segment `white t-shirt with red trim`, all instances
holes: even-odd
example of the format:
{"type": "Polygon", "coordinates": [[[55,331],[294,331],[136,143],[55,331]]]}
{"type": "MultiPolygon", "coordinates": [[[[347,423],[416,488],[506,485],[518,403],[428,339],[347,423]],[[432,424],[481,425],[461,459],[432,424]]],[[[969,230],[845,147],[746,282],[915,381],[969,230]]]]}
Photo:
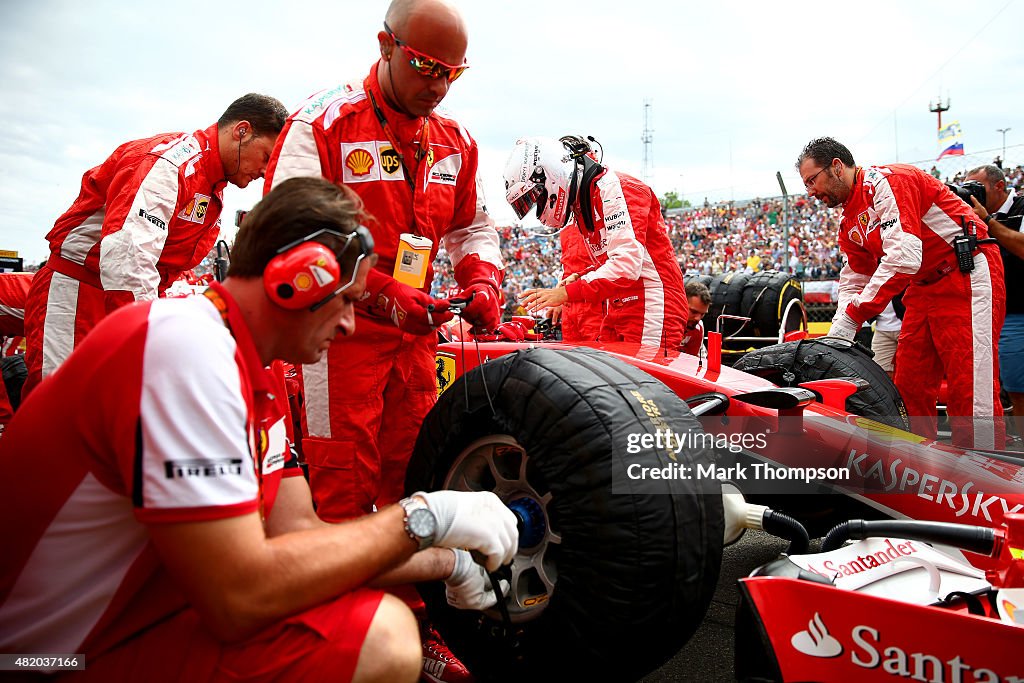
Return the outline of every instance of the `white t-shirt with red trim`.
{"type": "Polygon", "coordinates": [[[149,524],[213,520],[249,514],[260,508],[260,495],[254,460],[263,460],[263,510],[268,515],[290,455],[286,437],[286,400],[260,363],[251,339],[227,292],[215,286],[227,302],[233,335],[212,302],[204,296],[141,303],[121,309],[101,322],[64,365],[29,396],[8,428],[0,446],[0,536],[5,540],[0,569],[0,652],[101,652],[146,626],[186,606],[184,597],[162,568],[145,528],[149,524]]]}

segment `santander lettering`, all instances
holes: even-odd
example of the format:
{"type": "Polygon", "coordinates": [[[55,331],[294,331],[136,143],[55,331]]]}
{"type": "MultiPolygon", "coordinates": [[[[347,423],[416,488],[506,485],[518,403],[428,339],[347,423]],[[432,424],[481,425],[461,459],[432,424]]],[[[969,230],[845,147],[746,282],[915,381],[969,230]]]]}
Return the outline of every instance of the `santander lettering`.
{"type": "Polygon", "coordinates": [[[934,655],[921,652],[907,652],[896,645],[882,646],[880,632],[876,629],[862,624],[853,628],[851,634],[854,646],[850,653],[851,663],[866,669],[878,669],[890,675],[933,683],[1024,683],[1024,678],[1013,675],[1003,676],[993,670],[968,663],[960,654],[944,661],[934,655]]]}
{"type": "Polygon", "coordinates": [[[833,559],[825,560],[821,565],[822,570],[812,564],[808,563],[808,569],[820,575],[831,578],[837,575],[852,576],[904,557],[919,552],[912,541],[905,541],[894,543],[892,539],[886,539],[884,550],[859,556],[848,562],[837,562],[833,559]]]}

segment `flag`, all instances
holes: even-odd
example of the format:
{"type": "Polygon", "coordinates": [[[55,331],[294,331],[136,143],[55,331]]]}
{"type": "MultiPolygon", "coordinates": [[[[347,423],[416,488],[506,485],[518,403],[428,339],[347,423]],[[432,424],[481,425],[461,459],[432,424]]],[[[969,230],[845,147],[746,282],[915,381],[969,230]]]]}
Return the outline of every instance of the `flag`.
{"type": "Polygon", "coordinates": [[[938,130],[938,147],[941,150],[937,159],[941,159],[946,156],[964,155],[964,150],[963,145],[960,139],[961,133],[961,129],[958,121],[954,121],[948,125],[938,130]]]}

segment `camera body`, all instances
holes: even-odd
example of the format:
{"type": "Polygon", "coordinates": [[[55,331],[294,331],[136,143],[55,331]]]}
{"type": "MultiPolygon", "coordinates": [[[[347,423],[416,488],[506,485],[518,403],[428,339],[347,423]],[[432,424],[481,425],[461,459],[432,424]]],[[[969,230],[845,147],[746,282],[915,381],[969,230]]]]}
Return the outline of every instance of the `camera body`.
{"type": "Polygon", "coordinates": [[[986,193],[985,186],[979,181],[974,180],[964,182],[960,184],[951,184],[947,183],[946,185],[950,190],[964,201],[969,207],[973,207],[969,197],[975,197],[983,207],[986,203],[986,193]]]}

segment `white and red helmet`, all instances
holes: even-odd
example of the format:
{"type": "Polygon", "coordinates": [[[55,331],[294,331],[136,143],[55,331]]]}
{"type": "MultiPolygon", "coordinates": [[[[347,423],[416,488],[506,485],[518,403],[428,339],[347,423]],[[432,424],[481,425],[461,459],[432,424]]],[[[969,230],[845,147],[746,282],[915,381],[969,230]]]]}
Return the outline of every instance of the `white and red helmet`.
{"type": "Polygon", "coordinates": [[[518,140],[505,166],[504,175],[506,199],[521,220],[535,205],[537,218],[545,227],[561,229],[568,223],[577,190],[580,170],[578,165],[563,143],[552,138],[532,137],[518,140]]]}

